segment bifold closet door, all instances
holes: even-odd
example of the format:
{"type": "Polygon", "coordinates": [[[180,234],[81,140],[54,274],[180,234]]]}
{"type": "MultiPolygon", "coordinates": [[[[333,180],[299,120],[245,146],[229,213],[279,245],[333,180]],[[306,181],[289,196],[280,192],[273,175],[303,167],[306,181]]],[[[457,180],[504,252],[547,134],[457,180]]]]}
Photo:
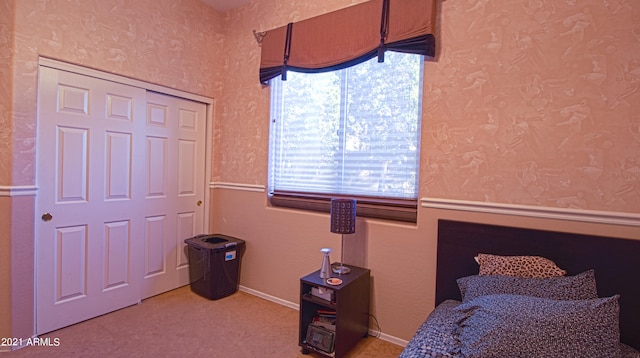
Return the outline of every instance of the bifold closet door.
{"type": "Polygon", "coordinates": [[[37,147],[37,177],[38,193],[36,203],[36,291],[36,329],[38,334],[44,333],[137,303],[140,299],[143,265],[144,215],[144,171],[137,169],[144,166],[144,136],[137,135],[145,130],[145,90],[112,82],[40,66],[39,80],[37,147]]]}
{"type": "Polygon", "coordinates": [[[197,102],[158,93],[148,92],[146,105],[145,170],[144,265],[144,277],[142,285],[142,299],[182,286],[189,284],[188,257],[184,240],[198,234],[204,233],[205,148],[206,118],[206,105],[197,102]]]}
{"type": "Polygon", "coordinates": [[[41,334],[138,303],[144,298],[188,284],[188,262],[184,249],[184,239],[204,232],[204,217],[206,104],[150,92],[142,88],[41,66],[39,74],[36,169],[38,192],[36,203],[36,333],[41,334]]]}

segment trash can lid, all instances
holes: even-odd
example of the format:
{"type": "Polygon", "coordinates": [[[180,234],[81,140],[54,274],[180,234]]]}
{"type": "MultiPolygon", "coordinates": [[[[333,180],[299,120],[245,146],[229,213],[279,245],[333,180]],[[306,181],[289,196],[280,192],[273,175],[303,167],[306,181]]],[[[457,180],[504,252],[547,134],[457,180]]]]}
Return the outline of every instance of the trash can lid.
{"type": "Polygon", "coordinates": [[[239,244],[243,244],[244,241],[240,239],[226,235],[220,234],[201,234],[184,240],[185,243],[196,247],[204,249],[217,250],[221,250],[232,247],[235,247],[239,244]]]}

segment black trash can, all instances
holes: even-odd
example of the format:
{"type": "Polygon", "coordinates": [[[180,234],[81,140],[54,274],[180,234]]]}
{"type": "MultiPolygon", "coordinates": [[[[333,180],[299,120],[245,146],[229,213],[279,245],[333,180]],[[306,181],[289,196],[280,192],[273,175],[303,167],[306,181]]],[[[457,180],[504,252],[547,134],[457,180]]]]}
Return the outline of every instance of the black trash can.
{"type": "Polygon", "coordinates": [[[199,295],[211,300],[216,300],[230,295],[238,291],[241,258],[245,248],[245,242],[240,239],[220,234],[200,235],[185,240],[188,249],[190,285],[192,291],[199,295]]]}

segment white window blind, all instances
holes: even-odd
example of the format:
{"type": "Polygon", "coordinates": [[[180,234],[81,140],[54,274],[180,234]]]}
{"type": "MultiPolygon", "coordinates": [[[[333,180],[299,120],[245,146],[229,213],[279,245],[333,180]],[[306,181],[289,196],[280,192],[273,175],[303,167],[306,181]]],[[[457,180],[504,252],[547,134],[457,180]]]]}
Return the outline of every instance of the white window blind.
{"type": "Polygon", "coordinates": [[[359,198],[418,200],[419,151],[423,66],[423,57],[418,55],[388,52],[383,63],[378,63],[375,58],[343,70],[321,73],[305,73],[289,72],[286,82],[278,78],[271,79],[271,118],[269,180],[269,191],[272,195],[280,193],[308,195],[347,196],[359,198]]]}

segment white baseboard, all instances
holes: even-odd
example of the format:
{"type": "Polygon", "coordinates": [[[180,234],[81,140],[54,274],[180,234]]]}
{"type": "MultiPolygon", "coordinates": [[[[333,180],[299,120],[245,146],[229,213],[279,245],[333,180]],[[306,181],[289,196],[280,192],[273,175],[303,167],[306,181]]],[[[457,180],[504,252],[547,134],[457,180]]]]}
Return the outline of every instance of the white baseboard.
{"type": "MultiPolygon", "coordinates": [[[[299,311],[299,305],[289,301],[281,299],[277,297],[255,290],[243,286],[239,286],[239,290],[246,293],[259,297],[264,299],[299,311]]],[[[370,329],[369,331],[369,335],[394,344],[404,347],[408,344],[408,341],[370,329]]]]}
{"type": "Polygon", "coordinates": [[[380,339],[397,345],[405,348],[408,343],[408,341],[397,338],[398,337],[388,335],[381,332],[376,331],[372,330],[369,330],[369,335],[380,339]]]}
{"type": "Polygon", "coordinates": [[[289,301],[284,300],[280,298],[255,290],[243,286],[239,286],[239,290],[247,293],[264,299],[293,309],[295,310],[299,310],[299,305],[289,301]]]}

